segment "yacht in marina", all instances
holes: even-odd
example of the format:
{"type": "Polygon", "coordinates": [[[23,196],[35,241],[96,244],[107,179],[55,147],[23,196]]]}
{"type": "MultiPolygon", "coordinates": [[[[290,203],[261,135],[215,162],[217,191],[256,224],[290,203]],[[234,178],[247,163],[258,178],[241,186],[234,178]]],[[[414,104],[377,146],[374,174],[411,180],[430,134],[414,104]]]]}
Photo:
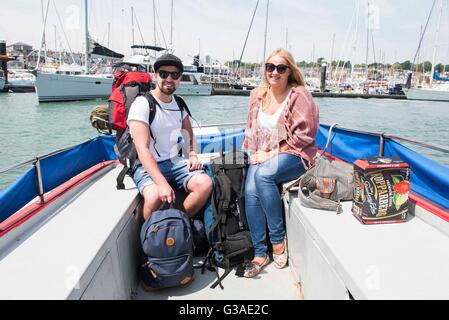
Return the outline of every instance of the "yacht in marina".
{"type": "Polygon", "coordinates": [[[113,79],[112,68],[110,73],[94,74],[86,74],[78,65],[77,67],[67,68],[61,67],[53,73],[48,73],[37,71],[35,86],[39,102],[68,101],[75,100],[106,99],[110,96],[113,79]]]}
{"type": "MultiPolygon", "coordinates": [[[[176,93],[181,96],[206,96],[211,95],[212,89],[212,85],[207,83],[203,83],[202,80],[204,73],[199,70],[197,66],[183,62],[184,68],[183,74],[182,74],[179,87],[177,89],[176,93]]],[[[123,64],[128,64],[142,67],[147,73],[148,71],[154,80],[154,74],[153,65],[157,58],[157,56],[163,52],[167,52],[169,50],[157,46],[141,45],[134,45],[130,48],[137,49],[142,49],[146,51],[141,54],[136,54],[123,61],[123,64]],[[158,54],[151,54],[148,50],[154,51],[158,54]]]]}
{"type": "MultiPolygon", "coordinates": [[[[407,80],[407,88],[409,89],[404,90],[407,99],[414,100],[444,101],[449,101],[449,78],[438,75],[435,71],[437,51],[439,40],[439,33],[444,9],[444,5],[443,0],[439,0],[439,10],[438,21],[435,33],[435,41],[432,60],[431,62],[432,66],[430,73],[430,80],[428,85],[418,86],[414,88],[410,88],[412,73],[409,73],[409,77],[407,80]]],[[[433,6],[429,14],[428,20],[431,18],[433,6]]],[[[419,52],[420,48],[419,46],[416,52],[419,52]]],[[[424,36],[424,32],[421,36],[422,39],[424,36]]]]}
{"type": "Polygon", "coordinates": [[[29,71],[31,70],[23,69],[8,69],[8,81],[9,85],[16,86],[34,86],[35,82],[35,76],[29,71]]]}
{"type": "Polygon", "coordinates": [[[84,44],[85,48],[84,57],[84,67],[77,66],[73,57],[72,58],[74,64],[68,67],[59,67],[55,70],[47,70],[39,69],[40,54],[38,60],[38,64],[34,73],[36,77],[36,91],[39,102],[64,101],[77,100],[100,99],[106,99],[111,93],[111,88],[113,81],[113,70],[111,66],[112,62],[123,58],[124,56],[105,47],[96,42],[89,36],[88,27],[88,1],[84,0],[84,22],[85,26],[84,31],[85,35],[84,44]],[[108,60],[105,64],[103,59],[108,60]]]}
{"type": "MultiPolygon", "coordinates": [[[[124,64],[140,66],[154,77],[152,67],[156,57],[151,54],[147,53],[145,54],[136,54],[122,61],[109,66],[104,66],[99,70],[97,74],[85,74],[81,66],[67,66],[58,68],[55,72],[49,73],[37,72],[36,79],[36,91],[40,101],[61,101],[76,100],[107,99],[111,93],[111,88],[114,80],[113,73],[117,67],[124,64]]],[[[180,84],[177,90],[177,94],[182,95],[210,95],[212,90],[212,85],[201,83],[201,73],[198,73],[194,66],[187,66],[182,76],[180,84]]],[[[166,51],[166,49],[153,46],[144,46],[134,45],[133,49],[137,48],[156,51],[166,51]]]]}
{"type": "Polygon", "coordinates": [[[449,82],[438,84],[431,87],[422,87],[412,88],[404,90],[405,94],[409,100],[418,100],[441,101],[449,101],[449,82]]]}

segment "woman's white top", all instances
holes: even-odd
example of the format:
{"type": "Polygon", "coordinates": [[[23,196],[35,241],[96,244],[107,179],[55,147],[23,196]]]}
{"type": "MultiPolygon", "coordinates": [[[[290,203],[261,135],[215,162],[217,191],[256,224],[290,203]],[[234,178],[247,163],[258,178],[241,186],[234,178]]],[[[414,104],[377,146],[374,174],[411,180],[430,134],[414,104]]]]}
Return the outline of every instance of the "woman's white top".
{"type": "Polygon", "coordinates": [[[268,133],[277,128],[277,126],[278,120],[288,102],[290,96],[290,92],[284,100],[281,105],[275,113],[271,115],[266,113],[262,111],[263,107],[262,102],[260,108],[258,115],[258,123],[261,128],[268,133]]]}
{"type": "Polygon", "coordinates": [[[275,113],[271,115],[266,113],[262,111],[262,102],[257,117],[258,126],[257,131],[257,140],[258,150],[269,151],[272,149],[279,147],[278,144],[278,136],[282,134],[285,129],[282,125],[279,124],[279,118],[282,114],[289,100],[291,92],[291,89],[289,93],[278,109],[275,113]]]}

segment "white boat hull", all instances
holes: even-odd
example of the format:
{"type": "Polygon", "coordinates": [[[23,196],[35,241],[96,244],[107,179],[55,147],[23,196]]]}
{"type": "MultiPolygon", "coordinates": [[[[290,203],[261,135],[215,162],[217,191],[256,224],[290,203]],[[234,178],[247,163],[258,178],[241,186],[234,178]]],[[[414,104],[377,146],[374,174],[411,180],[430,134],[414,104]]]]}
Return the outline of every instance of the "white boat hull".
{"type": "Polygon", "coordinates": [[[36,80],[36,90],[39,102],[60,101],[67,101],[97,99],[106,99],[110,96],[113,79],[112,75],[108,76],[80,75],[69,75],[55,74],[37,73],[36,80]]]}
{"type": "Polygon", "coordinates": [[[197,84],[183,83],[181,82],[175,93],[178,95],[185,96],[207,96],[211,95],[212,90],[212,86],[210,85],[197,84]]]}
{"type": "MultiPolygon", "coordinates": [[[[112,76],[76,75],[48,74],[46,73],[38,73],[36,77],[36,90],[39,102],[68,101],[98,99],[107,99],[110,95],[113,82],[112,76]]],[[[189,96],[210,96],[212,91],[212,86],[208,85],[188,83],[181,82],[175,94],[189,96]]]]}
{"type": "Polygon", "coordinates": [[[405,90],[405,92],[407,99],[412,100],[420,100],[441,101],[449,101],[449,90],[436,90],[432,89],[416,88],[411,88],[413,89],[405,90]]]}

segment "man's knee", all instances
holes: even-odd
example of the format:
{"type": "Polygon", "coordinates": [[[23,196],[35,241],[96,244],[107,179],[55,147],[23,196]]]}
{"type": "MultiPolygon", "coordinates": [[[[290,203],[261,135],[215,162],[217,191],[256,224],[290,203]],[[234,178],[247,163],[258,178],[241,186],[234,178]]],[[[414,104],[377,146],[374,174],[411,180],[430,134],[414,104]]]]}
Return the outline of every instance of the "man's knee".
{"type": "Polygon", "coordinates": [[[210,193],[212,189],[212,181],[210,177],[206,174],[198,174],[194,176],[193,176],[188,183],[188,188],[189,192],[191,192],[210,193]]]}
{"type": "Polygon", "coordinates": [[[159,193],[156,184],[152,184],[152,185],[145,187],[143,191],[144,205],[144,209],[145,211],[150,213],[154,211],[159,207],[161,202],[159,198],[159,193]]]}

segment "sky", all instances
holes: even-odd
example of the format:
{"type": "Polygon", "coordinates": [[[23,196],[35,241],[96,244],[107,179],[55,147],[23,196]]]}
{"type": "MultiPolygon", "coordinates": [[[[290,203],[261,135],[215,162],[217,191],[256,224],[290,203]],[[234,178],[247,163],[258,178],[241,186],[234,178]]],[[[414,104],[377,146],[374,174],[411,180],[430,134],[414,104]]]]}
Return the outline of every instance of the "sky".
{"type": "MultiPolygon", "coordinates": [[[[266,44],[266,55],[277,48],[282,47],[291,51],[296,60],[316,61],[320,56],[328,60],[350,60],[356,63],[363,63],[366,59],[366,48],[368,12],[367,0],[258,0],[218,0],[174,0],[173,25],[171,29],[171,0],[154,0],[157,16],[156,23],[157,45],[165,46],[170,44],[171,32],[174,53],[186,61],[191,61],[193,56],[199,52],[202,57],[209,55],[223,63],[240,57],[257,2],[257,9],[242,60],[248,62],[258,62],[263,60],[267,6],[269,2],[266,44]]],[[[368,61],[373,62],[375,53],[377,62],[393,63],[397,61],[413,60],[417,50],[421,28],[425,25],[433,0],[370,0],[370,23],[372,30],[370,37],[368,61]]],[[[104,45],[108,43],[108,25],[110,25],[109,48],[127,56],[131,54],[132,37],[131,6],[135,10],[134,29],[135,44],[155,45],[155,38],[152,0],[88,0],[89,35],[104,45]]],[[[83,53],[84,29],[84,0],[50,0],[46,29],[47,46],[51,49],[62,48],[83,53]]],[[[41,3],[46,4],[47,0],[14,0],[3,4],[0,13],[0,40],[6,40],[8,45],[19,41],[32,45],[35,49],[40,46],[43,24],[41,3]]],[[[441,0],[443,4],[441,24],[437,43],[436,35],[439,4],[435,7],[420,53],[420,60],[431,60],[436,42],[437,46],[436,61],[449,64],[449,0],[441,0]]]]}

